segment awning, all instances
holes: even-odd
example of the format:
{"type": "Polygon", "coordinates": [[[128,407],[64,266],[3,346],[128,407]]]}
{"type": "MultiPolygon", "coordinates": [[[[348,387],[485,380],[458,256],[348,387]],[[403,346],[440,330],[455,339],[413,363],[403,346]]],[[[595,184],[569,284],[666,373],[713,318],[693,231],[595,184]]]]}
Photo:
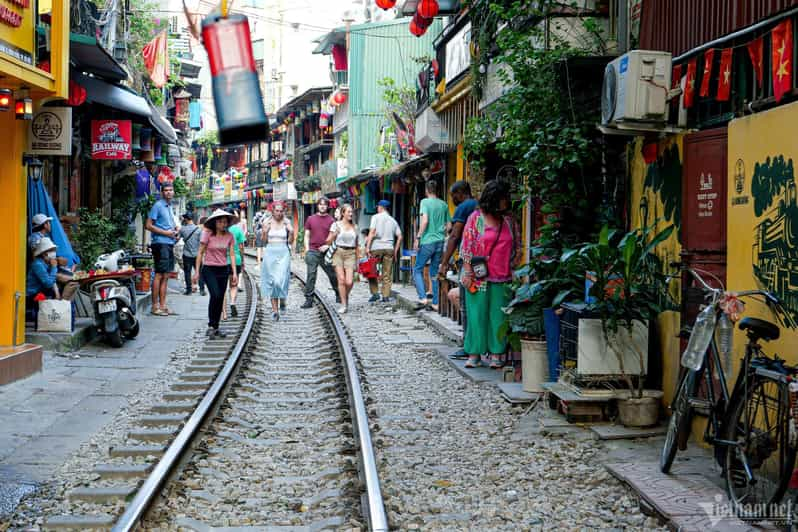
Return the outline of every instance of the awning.
{"type": "Polygon", "coordinates": [[[128,74],[124,69],[97,41],[94,37],[74,33],[70,33],[70,59],[74,68],[79,71],[94,74],[113,81],[121,81],[128,79],[128,74]]]}
{"type": "Polygon", "coordinates": [[[177,142],[177,134],[174,128],[169,122],[155,107],[148,103],[150,109],[150,113],[148,117],[151,124],[159,134],[167,143],[176,144],[177,142]]]}
{"type": "Polygon", "coordinates": [[[74,71],[71,76],[80,85],[87,90],[87,103],[96,103],[136,115],[149,118],[152,114],[149,104],[145,99],[131,90],[119,85],[112,84],[74,71]]]}

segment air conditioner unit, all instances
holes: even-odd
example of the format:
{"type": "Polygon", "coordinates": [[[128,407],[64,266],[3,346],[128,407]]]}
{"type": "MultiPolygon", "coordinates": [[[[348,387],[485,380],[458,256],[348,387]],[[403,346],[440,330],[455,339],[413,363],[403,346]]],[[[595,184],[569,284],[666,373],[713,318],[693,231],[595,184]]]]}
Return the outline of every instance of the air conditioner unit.
{"type": "Polygon", "coordinates": [[[649,126],[653,124],[665,124],[668,110],[668,99],[671,86],[672,60],[670,53],[657,51],[633,50],[609,63],[605,69],[602,93],[602,126],[628,127],[636,123],[649,126]]]}

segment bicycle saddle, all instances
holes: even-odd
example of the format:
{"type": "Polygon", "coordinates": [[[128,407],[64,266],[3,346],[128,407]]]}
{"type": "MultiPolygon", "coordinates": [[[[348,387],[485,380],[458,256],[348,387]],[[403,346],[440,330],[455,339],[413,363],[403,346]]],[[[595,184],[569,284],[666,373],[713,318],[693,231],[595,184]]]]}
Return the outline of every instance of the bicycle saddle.
{"type": "Polygon", "coordinates": [[[780,336],[780,331],[779,327],[767,321],[758,318],[746,317],[741,320],[739,324],[739,328],[747,332],[749,336],[755,341],[760,338],[768,341],[777,340],[780,336]]]}

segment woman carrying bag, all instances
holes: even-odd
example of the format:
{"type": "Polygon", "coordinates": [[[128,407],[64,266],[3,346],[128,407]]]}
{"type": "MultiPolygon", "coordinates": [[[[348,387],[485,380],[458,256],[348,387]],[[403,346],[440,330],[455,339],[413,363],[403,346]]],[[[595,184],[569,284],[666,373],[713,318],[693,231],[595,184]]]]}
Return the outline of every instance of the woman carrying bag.
{"type": "Polygon", "coordinates": [[[287,298],[290,279],[290,268],[291,264],[290,245],[292,241],[293,229],[290,222],[285,218],[285,204],[276,201],[273,205],[273,217],[264,223],[261,234],[262,241],[265,245],[261,273],[261,292],[263,297],[270,298],[273,312],[272,317],[273,321],[279,321],[281,301],[287,298]]]}
{"type": "Polygon", "coordinates": [[[204,226],[207,230],[202,233],[200,240],[200,245],[196,261],[196,270],[192,279],[196,283],[201,275],[210,295],[208,307],[208,327],[207,336],[211,338],[216,337],[223,338],[227,335],[219,330],[219,324],[223,310],[226,289],[229,281],[231,286],[236,286],[238,282],[238,276],[236,270],[231,268],[228,259],[235,260],[235,238],[227,229],[238,221],[236,217],[221,209],[217,209],[205,222],[204,226]]]}
{"type": "Polygon", "coordinates": [[[518,229],[510,213],[510,190],[507,184],[494,180],[487,183],[479,202],[479,208],[470,215],[464,229],[461,253],[464,262],[462,282],[465,289],[466,310],[469,320],[464,343],[464,351],[468,355],[467,368],[474,368],[482,365],[482,355],[489,355],[491,369],[504,367],[508,341],[499,333],[507,318],[502,309],[509,303],[511,296],[510,284],[514,267],[517,263],[519,238],[518,229]]]}
{"type": "Polygon", "coordinates": [[[333,223],[330,229],[330,234],[327,241],[327,245],[333,247],[332,264],[335,268],[338,281],[338,288],[341,301],[341,305],[337,311],[341,314],[347,313],[349,297],[354,281],[354,273],[360,258],[360,251],[358,247],[359,236],[357,226],[353,221],[353,207],[347,203],[341,209],[342,220],[333,223]]]}

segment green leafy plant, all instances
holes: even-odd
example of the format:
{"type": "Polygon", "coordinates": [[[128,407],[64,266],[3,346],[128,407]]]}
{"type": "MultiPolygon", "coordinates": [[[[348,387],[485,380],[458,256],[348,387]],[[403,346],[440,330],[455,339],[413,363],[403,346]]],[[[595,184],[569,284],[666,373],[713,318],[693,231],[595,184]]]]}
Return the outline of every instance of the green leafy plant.
{"type": "Polygon", "coordinates": [[[382,90],[383,112],[386,122],[383,132],[385,142],[377,148],[381,157],[383,169],[389,169],[393,164],[392,145],[390,140],[394,134],[398,134],[403,127],[406,132],[414,131],[415,110],[416,110],[415,90],[408,86],[399,86],[393,78],[387,77],[377,81],[382,90]]]}
{"type": "Polygon", "coordinates": [[[94,264],[99,256],[113,250],[109,249],[109,243],[114,242],[118,234],[117,226],[99,210],[93,211],[84,208],[79,210],[80,220],[76,229],[73,233],[71,239],[76,251],[81,258],[81,262],[89,268],[94,264]]]}
{"type": "Polygon", "coordinates": [[[189,193],[189,188],[185,180],[181,177],[176,177],[173,182],[174,192],[175,197],[186,197],[189,193]]]}

